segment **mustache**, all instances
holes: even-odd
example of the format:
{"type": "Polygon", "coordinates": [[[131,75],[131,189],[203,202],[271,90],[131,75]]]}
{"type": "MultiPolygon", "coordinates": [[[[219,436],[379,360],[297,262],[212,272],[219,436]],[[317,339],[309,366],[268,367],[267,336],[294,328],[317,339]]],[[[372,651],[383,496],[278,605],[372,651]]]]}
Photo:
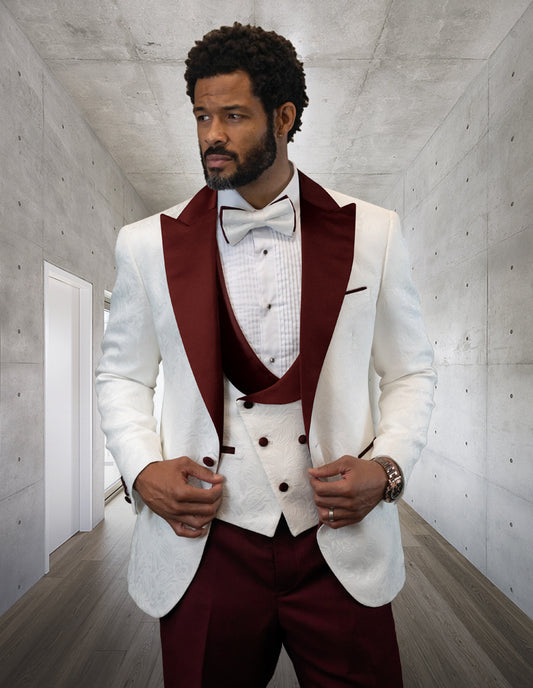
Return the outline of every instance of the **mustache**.
{"type": "Polygon", "coordinates": [[[226,150],[223,145],[212,146],[205,150],[203,154],[204,163],[208,155],[222,155],[227,156],[231,158],[236,161],[238,160],[237,154],[231,151],[226,150]]]}

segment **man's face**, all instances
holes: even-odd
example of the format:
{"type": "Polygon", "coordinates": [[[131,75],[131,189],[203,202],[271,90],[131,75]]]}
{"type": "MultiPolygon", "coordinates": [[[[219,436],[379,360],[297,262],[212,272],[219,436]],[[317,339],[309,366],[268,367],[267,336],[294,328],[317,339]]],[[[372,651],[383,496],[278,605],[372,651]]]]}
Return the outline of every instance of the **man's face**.
{"type": "Polygon", "coordinates": [[[241,70],[231,73],[197,80],[194,93],[194,113],[196,117],[201,158],[207,185],[211,188],[217,190],[242,187],[255,181],[275,162],[277,151],[273,129],[273,115],[267,116],[261,101],[253,93],[249,75],[241,70]]]}

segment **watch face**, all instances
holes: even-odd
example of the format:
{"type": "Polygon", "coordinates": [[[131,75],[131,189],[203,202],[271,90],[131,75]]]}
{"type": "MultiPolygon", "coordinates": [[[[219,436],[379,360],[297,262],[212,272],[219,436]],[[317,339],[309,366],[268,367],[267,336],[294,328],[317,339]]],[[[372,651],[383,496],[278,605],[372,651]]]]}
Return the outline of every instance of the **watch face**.
{"type": "Polygon", "coordinates": [[[392,500],[396,499],[401,495],[402,491],[402,484],[393,486],[390,492],[390,496],[392,500]]]}

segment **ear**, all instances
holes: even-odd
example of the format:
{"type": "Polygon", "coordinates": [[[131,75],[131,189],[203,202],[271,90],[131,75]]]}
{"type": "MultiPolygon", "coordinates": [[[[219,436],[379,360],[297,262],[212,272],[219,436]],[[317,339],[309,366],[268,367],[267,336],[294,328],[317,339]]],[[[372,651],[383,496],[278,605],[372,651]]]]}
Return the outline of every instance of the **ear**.
{"type": "Polygon", "coordinates": [[[274,130],[276,137],[280,137],[287,136],[293,125],[296,117],[296,108],[294,104],[289,101],[276,108],[274,112],[274,130]]]}

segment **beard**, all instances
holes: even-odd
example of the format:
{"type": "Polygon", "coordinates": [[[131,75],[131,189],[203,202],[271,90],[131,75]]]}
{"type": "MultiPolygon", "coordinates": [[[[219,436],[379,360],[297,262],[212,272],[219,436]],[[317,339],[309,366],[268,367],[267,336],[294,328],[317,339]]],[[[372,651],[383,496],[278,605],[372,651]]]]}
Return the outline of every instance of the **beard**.
{"type": "Polygon", "coordinates": [[[274,163],[277,153],[276,141],[273,131],[273,126],[268,121],[266,133],[251,150],[241,159],[236,153],[226,150],[222,145],[210,147],[202,154],[200,149],[201,159],[206,183],[209,188],[215,190],[223,190],[239,188],[253,182],[274,163]],[[205,163],[206,156],[213,154],[224,155],[230,157],[235,161],[236,169],[232,174],[226,175],[220,171],[209,172],[205,163]]]}

